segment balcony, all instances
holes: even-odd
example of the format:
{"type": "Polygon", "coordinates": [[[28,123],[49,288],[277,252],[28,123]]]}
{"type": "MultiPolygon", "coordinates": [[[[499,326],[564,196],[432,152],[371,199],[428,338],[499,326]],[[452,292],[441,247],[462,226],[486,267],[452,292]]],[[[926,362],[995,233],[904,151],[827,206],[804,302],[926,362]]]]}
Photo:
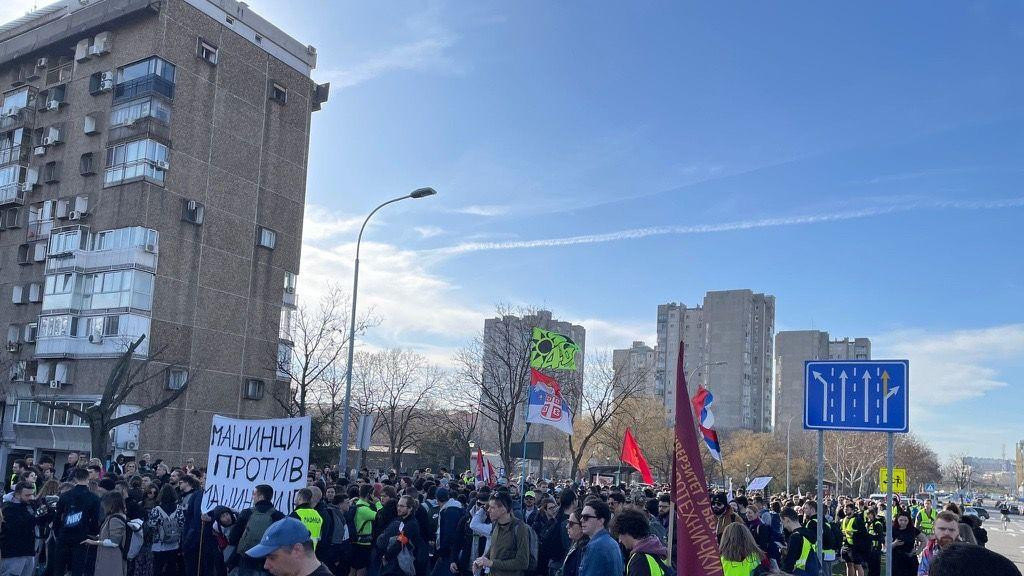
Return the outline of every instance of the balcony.
{"type": "Polygon", "coordinates": [[[31,127],[35,125],[36,110],[31,107],[27,106],[15,110],[11,112],[0,115],[0,131],[8,131],[23,127],[31,127]]]}
{"type": "Polygon", "coordinates": [[[5,148],[0,148],[0,166],[5,166],[12,163],[23,164],[28,164],[32,147],[27,137],[24,137],[22,143],[5,148]]]}
{"type": "MultiPolygon", "coordinates": [[[[117,335],[105,337],[98,341],[90,342],[87,337],[58,336],[54,337],[41,337],[36,340],[35,358],[74,358],[117,357],[121,355],[134,340],[138,338],[138,335],[117,335]]],[[[136,350],[136,357],[146,357],[148,353],[148,337],[136,350]]],[[[148,319],[144,319],[147,325],[146,330],[148,334],[148,319]]]]}
{"type": "Polygon", "coordinates": [[[43,221],[33,221],[28,223],[27,230],[27,237],[29,241],[38,240],[48,238],[53,228],[54,224],[54,220],[45,220],[43,221]]]}
{"type": "Polygon", "coordinates": [[[71,80],[73,68],[73,62],[68,62],[68,63],[48,69],[46,73],[45,84],[48,87],[61,84],[65,84],[71,80]]]}
{"type": "Polygon", "coordinates": [[[108,146],[121,142],[144,138],[156,140],[166,145],[170,145],[170,126],[167,124],[153,117],[145,117],[137,119],[130,123],[109,128],[108,146]]]}
{"type": "Polygon", "coordinates": [[[149,74],[144,76],[128,81],[117,84],[114,88],[113,104],[137,98],[152,95],[160,95],[173,100],[175,84],[156,74],[149,74]]]}
{"type": "Polygon", "coordinates": [[[13,205],[24,205],[27,193],[32,187],[27,183],[17,183],[17,182],[0,186],[0,207],[5,207],[13,205]]]}
{"type": "Polygon", "coordinates": [[[155,272],[157,267],[157,253],[137,247],[123,249],[95,251],[75,250],[65,257],[51,257],[46,260],[46,273],[87,272],[122,269],[137,269],[155,272]]]}

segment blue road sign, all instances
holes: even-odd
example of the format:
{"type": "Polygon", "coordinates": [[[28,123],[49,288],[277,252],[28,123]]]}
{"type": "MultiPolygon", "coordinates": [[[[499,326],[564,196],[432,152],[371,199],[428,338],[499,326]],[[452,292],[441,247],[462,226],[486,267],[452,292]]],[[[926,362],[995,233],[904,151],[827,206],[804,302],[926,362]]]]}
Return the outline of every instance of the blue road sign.
{"type": "Polygon", "coordinates": [[[819,430],[842,430],[896,432],[907,432],[909,428],[909,360],[890,360],[886,361],[806,361],[805,366],[805,389],[804,428],[819,430]]]}
{"type": "Polygon", "coordinates": [[[925,491],[930,493],[936,491],[936,485],[933,483],[927,483],[925,486],[925,491]]]}

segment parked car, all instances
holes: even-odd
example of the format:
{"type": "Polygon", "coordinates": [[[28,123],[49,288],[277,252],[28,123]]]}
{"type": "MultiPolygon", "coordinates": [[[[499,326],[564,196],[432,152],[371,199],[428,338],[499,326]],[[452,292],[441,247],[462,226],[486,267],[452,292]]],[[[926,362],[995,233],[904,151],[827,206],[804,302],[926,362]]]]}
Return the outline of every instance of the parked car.
{"type": "Polygon", "coordinates": [[[1020,504],[1013,504],[1009,506],[1009,513],[1018,515],[1024,514],[1024,505],[1020,504]]]}

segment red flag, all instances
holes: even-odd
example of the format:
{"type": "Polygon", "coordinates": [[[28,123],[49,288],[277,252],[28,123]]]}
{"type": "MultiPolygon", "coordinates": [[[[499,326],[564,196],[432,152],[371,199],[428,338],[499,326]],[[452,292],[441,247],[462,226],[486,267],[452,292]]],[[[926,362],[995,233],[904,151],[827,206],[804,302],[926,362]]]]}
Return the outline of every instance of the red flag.
{"type": "Polygon", "coordinates": [[[620,460],[631,465],[641,473],[644,482],[648,484],[653,484],[653,478],[647,462],[629,427],[627,427],[625,433],[620,458],[620,460]]]}
{"type": "Polygon", "coordinates": [[[487,482],[489,486],[494,487],[497,483],[497,475],[489,459],[486,464],[487,468],[487,482]]]}
{"type": "Polygon", "coordinates": [[[684,347],[680,341],[677,368],[672,494],[676,515],[674,542],[678,573],[690,576],[723,576],[723,569],[715,529],[715,519],[712,511],[697,439],[695,423],[685,378],[684,347]]]}
{"type": "Polygon", "coordinates": [[[476,479],[482,482],[486,482],[487,478],[486,473],[484,466],[484,462],[483,458],[482,449],[477,451],[477,468],[476,479]]]}

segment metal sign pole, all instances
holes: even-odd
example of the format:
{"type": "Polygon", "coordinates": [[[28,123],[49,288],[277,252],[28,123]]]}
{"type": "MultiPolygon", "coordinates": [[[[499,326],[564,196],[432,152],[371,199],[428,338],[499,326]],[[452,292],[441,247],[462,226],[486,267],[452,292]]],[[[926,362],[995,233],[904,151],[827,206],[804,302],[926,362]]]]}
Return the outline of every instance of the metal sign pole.
{"type": "Polygon", "coordinates": [[[823,547],[824,489],[823,479],[824,473],[824,431],[819,429],[818,434],[817,486],[817,508],[816,531],[816,553],[818,557],[821,574],[828,576],[825,572],[823,553],[822,547],[823,547]]]}
{"type": "Polygon", "coordinates": [[[890,432],[887,439],[887,467],[888,475],[886,503],[887,512],[886,517],[886,536],[885,540],[886,560],[886,565],[885,576],[892,576],[893,554],[893,544],[892,540],[893,522],[893,493],[892,486],[894,459],[894,434],[890,432]]]}

